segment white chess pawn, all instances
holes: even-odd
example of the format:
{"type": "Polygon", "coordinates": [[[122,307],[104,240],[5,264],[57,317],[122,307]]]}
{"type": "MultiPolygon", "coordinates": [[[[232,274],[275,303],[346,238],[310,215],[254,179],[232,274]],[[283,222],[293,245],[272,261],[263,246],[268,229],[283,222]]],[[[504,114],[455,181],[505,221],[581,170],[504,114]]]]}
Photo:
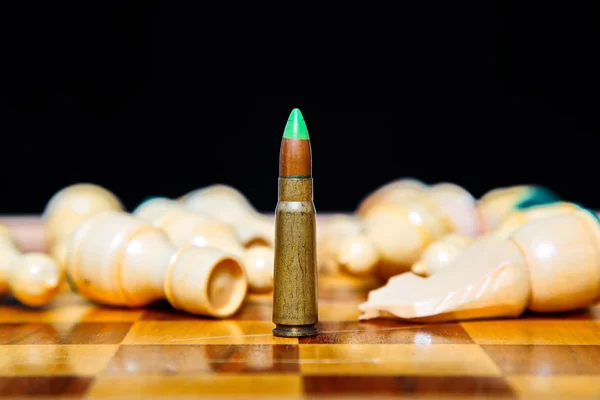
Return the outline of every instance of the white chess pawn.
{"type": "Polygon", "coordinates": [[[483,233],[494,231],[512,212],[523,210],[535,206],[549,204],[561,201],[560,196],[548,189],[544,187],[536,185],[514,185],[516,186],[501,187],[491,190],[483,195],[477,202],[477,206],[480,217],[483,233]]]}
{"type": "Polygon", "coordinates": [[[383,184],[374,190],[361,200],[354,214],[358,216],[363,216],[373,207],[383,203],[392,202],[406,198],[410,196],[424,192],[429,186],[420,180],[409,178],[402,178],[383,184]]]}
{"type": "Polygon", "coordinates": [[[274,247],[275,226],[273,217],[260,214],[251,204],[245,196],[234,188],[226,185],[217,184],[195,190],[181,197],[180,201],[193,211],[200,211],[233,226],[240,241],[246,248],[256,244],[260,244],[274,247]]]}
{"type": "Polygon", "coordinates": [[[479,230],[478,217],[475,205],[475,199],[465,190],[459,186],[447,183],[440,183],[424,189],[412,190],[379,200],[376,204],[371,204],[360,218],[360,232],[340,237],[336,250],[337,254],[337,261],[348,274],[360,276],[374,274],[383,279],[408,271],[430,244],[450,233],[456,232],[469,236],[477,236],[479,230]]]}
{"type": "Polygon", "coordinates": [[[202,212],[190,210],[179,202],[170,199],[158,197],[146,201],[141,204],[133,211],[134,215],[162,229],[174,245],[179,247],[188,244],[193,244],[200,247],[209,246],[219,248],[240,258],[248,279],[249,290],[253,292],[267,292],[273,290],[273,273],[274,251],[271,247],[263,245],[255,245],[249,248],[243,247],[238,240],[235,230],[232,226],[202,212]]]}
{"type": "Polygon", "coordinates": [[[0,296],[10,293],[22,304],[34,307],[45,305],[54,299],[58,292],[62,276],[60,268],[50,256],[38,252],[22,253],[15,243],[7,227],[0,225],[0,296]]]}
{"type": "Polygon", "coordinates": [[[45,251],[57,261],[63,272],[65,268],[64,263],[66,242],[81,222],[86,218],[96,213],[108,210],[123,211],[124,207],[118,198],[110,191],[98,185],[86,183],[78,183],[64,188],[55,193],[48,202],[42,214],[42,220],[44,227],[45,245],[45,251]]]}
{"type": "Polygon", "coordinates": [[[106,211],[87,218],[79,226],[68,243],[66,263],[69,280],[75,291],[89,300],[103,304],[118,306],[142,307],[164,298],[175,308],[189,313],[221,318],[231,317],[240,309],[247,292],[247,281],[240,261],[234,256],[218,248],[189,245],[178,247],[172,244],[164,231],[128,213],[116,211],[106,211]]]}

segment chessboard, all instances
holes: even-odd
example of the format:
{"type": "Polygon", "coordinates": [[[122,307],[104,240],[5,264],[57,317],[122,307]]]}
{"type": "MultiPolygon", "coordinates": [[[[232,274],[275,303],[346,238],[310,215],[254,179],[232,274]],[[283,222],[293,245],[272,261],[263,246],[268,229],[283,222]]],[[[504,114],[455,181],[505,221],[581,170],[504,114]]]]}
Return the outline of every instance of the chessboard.
{"type": "MultiPolygon", "coordinates": [[[[272,298],[268,295],[250,295],[238,314],[224,321],[179,313],[163,302],[141,309],[124,309],[94,305],[66,289],[50,304],[39,309],[26,308],[7,297],[0,305],[0,398],[200,398],[204,397],[235,398],[459,398],[600,398],[600,304],[575,313],[550,315],[529,313],[517,319],[424,324],[389,320],[359,321],[358,304],[365,300],[369,289],[366,283],[335,276],[319,276],[319,335],[311,338],[279,338],[272,335],[272,298]]],[[[35,250],[39,234],[39,222],[35,219],[5,219],[1,222],[13,228],[17,240],[25,250],[35,250]]]]}

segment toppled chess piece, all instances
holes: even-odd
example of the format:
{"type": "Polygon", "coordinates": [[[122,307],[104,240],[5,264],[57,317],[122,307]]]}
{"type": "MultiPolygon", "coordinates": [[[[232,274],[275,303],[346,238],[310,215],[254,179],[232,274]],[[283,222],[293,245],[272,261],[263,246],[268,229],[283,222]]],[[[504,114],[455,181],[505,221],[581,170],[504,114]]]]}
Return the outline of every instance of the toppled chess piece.
{"type": "MultiPolygon", "coordinates": [[[[512,212],[538,205],[553,203],[561,200],[560,196],[547,188],[537,185],[517,185],[513,186],[495,188],[484,194],[476,203],[478,217],[478,234],[492,231],[512,212]]],[[[364,198],[359,205],[355,213],[357,216],[362,216],[375,206],[398,201],[423,192],[428,189],[428,185],[418,180],[406,178],[402,178],[382,185],[364,198]]]]}
{"type": "Polygon", "coordinates": [[[517,317],[527,310],[538,312],[562,312],[580,309],[595,303],[600,297],[600,224],[596,213],[577,207],[576,209],[534,220],[524,225],[506,237],[487,235],[478,238],[457,255],[453,262],[430,277],[425,278],[409,272],[393,277],[382,287],[369,293],[368,300],[359,306],[361,320],[381,317],[426,322],[502,317],[517,317]]]}
{"type": "MultiPolygon", "coordinates": [[[[449,265],[458,254],[472,243],[475,238],[455,233],[444,237],[430,245],[422,254],[419,261],[414,264],[410,271],[422,276],[430,276],[438,272],[442,269],[449,265]]],[[[506,238],[521,227],[532,221],[554,215],[572,211],[580,208],[576,205],[568,202],[559,202],[543,205],[533,206],[531,208],[513,212],[499,225],[493,230],[484,235],[505,238],[506,238]]]]}
{"type": "Polygon", "coordinates": [[[108,210],[123,211],[124,207],[118,198],[110,191],[98,185],[86,183],[79,183],[62,188],[50,198],[42,214],[42,220],[44,227],[45,244],[44,242],[45,251],[55,259],[64,273],[65,267],[65,247],[72,234],[82,221],[93,214],[108,210]]]}
{"type": "Polygon", "coordinates": [[[0,224],[0,296],[11,293],[17,301],[25,305],[35,307],[45,305],[54,299],[58,292],[60,286],[62,274],[59,266],[54,259],[43,253],[38,252],[22,253],[15,243],[8,228],[0,224]]]}
{"type": "Polygon", "coordinates": [[[200,211],[192,211],[179,202],[167,198],[157,197],[146,201],[141,204],[133,211],[134,215],[160,228],[164,231],[175,246],[180,247],[190,243],[198,247],[209,246],[219,248],[238,257],[244,268],[247,277],[249,292],[267,292],[273,290],[273,272],[274,252],[271,247],[257,244],[247,249],[241,245],[232,226],[200,211]]]}
{"type": "Polygon", "coordinates": [[[490,232],[497,228],[507,217],[515,211],[523,210],[535,206],[549,204],[556,202],[561,201],[560,196],[547,188],[537,185],[515,185],[517,186],[502,187],[494,189],[484,194],[477,202],[477,206],[480,217],[481,232],[490,232]]]}
{"type": "Polygon", "coordinates": [[[179,247],[172,244],[164,231],[128,213],[117,211],[105,211],[89,217],[81,223],[67,244],[66,261],[68,281],[81,296],[97,303],[116,306],[142,307],[164,298],[176,309],[190,313],[218,318],[226,318],[235,314],[240,308],[247,293],[247,280],[242,267],[237,258],[218,248],[187,245],[179,247]]]}
{"type": "Polygon", "coordinates": [[[242,193],[230,186],[219,184],[209,186],[195,190],[181,197],[180,201],[191,210],[202,212],[233,226],[240,241],[245,247],[250,247],[256,244],[273,247],[275,226],[273,217],[260,214],[242,193]]]}
{"type": "Polygon", "coordinates": [[[404,192],[394,195],[390,189],[385,200],[381,197],[377,202],[371,202],[369,206],[364,208],[361,216],[339,217],[334,222],[339,225],[334,229],[328,228],[326,222],[323,233],[319,238],[324,247],[320,261],[322,268],[335,269],[336,266],[350,275],[359,276],[375,275],[384,279],[409,270],[421,254],[431,243],[452,232],[473,236],[478,233],[478,217],[475,206],[475,199],[465,190],[459,186],[447,183],[441,183],[425,188],[409,185],[405,188],[400,187],[404,192]]]}

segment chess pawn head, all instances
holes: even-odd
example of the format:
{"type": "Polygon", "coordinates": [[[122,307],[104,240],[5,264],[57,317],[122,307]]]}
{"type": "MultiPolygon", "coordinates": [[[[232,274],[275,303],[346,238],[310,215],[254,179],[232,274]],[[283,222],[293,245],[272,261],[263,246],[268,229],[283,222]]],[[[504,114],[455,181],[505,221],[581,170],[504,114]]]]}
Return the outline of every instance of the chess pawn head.
{"type": "Polygon", "coordinates": [[[372,240],[363,234],[359,233],[345,237],[341,241],[335,252],[335,260],[341,270],[349,275],[359,277],[364,277],[373,275],[376,271],[379,262],[380,256],[372,240]]]}
{"type": "Polygon", "coordinates": [[[531,208],[514,211],[508,214],[507,217],[489,234],[499,237],[508,237],[515,231],[533,221],[556,215],[568,213],[581,209],[579,206],[573,203],[565,202],[557,202],[542,205],[532,206],[531,208]]]}
{"type": "Polygon", "coordinates": [[[100,303],[118,306],[141,307],[165,297],[174,308],[190,313],[222,318],[230,317],[240,308],[247,291],[247,280],[239,258],[218,248],[187,245],[180,247],[173,245],[163,230],[132,215],[123,212],[107,211],[90,217],[83,222],[72,237],[67,250],[67,265],[69,277],[76,291],[86,298],[100,303]]]}
{"type": "Polygon", "coordinates": [[[516,243],[524,254],[530,275],[530,288],[528,309],[537,312],[561,312],[574,310],[591,305],[600,298],[600,260],[598,256],[600,249],[600,224],[596,213],[578,207],[575,211],[558,214],[537,220],[520,228],[509,237],[516,243]]]}
{"type": "Polygon", "coordinates": [[[124,209],[122,203],[112,192],[98,185],[82,183],[68,186],[55,193],[48,202],[42,214],[42,220],[44,224],[45,244],[46,251],[56,257],[58,263],[64,270],[64,243],[59,242],[63,240],[68,241],[70,236],[84,219],[93,214],[107,210],[115,210],[120,211],[124,209]],[[52,249],[55,245],[58,249],[52,249]]]}
{"type": "Polygon", "coordinates": [[[449,183],[440,183],[430,187],[427,191],[428,197],[440,207],[442,211],[450,220],[452,226],[451,230],[460,234],[473,237],[481,233],[481,225],[479,215],[477,211],[475,198],[466,190],[460,186],[449,183]]]}
{"type": "Polygon", "coordinates": [[[256,293],[263,293],[273,291],[274,271],[274,251],[271,247],[262,245],[257,245],[249,248],[240,256],[245,267],[250,291],[256,293]]]}
{"type": "Polygon", "coordinates": [[[439,206],[425,195],[418,197],[414,197],[393,203],[381,204],[372,208],[363,218],[364,231],[366,236],[372,241],[380,257],[380,261],[377,267],[377,273],[380,278],[386,279],[390,277],[409,270],[418,259],[427,246],[447,233],[451,232],[452,226],[450,221],[439,206]]]}
{"type": "Polygon", "coordinates": [[[480,216],[482,228],[482,232],[490,232],[497,228],[508,215],[515,211],[527,209],[534,206],[548,204],[560,201],[560,196],[543,187],[532,185],[519,185],[509,187],[493,189],[482,196],[477,203],[477,206],[480,216]]]}
{"type": "Polygon", "coordinates": [[[43,253],[34,252],[24,254],[16,258],[9,267],[10,271],[7,279],[13,295],[20,303],[30,306],[35,307],[46,304],[55,298],[60,287],[62,274],[60,268],[54,259],[43,253]]]}
{"type": "Polygon", "coordinates": [[[404,199],[416,194],[421,193],[427,189],[427,185],[417,179],[403,178],[385,184],[376,189],[364,198],[359,204],[355,212],[356,215],[363,216],[373,207],[377,205],[404,199]]]}
{"type": "Polygon", "coordinates": [[[411,269],[415,274],[423,276],[431,276],[447,266],[472,242],[473,238],[469,236],[462,235],[458,233],[452,233],[443,237],[426,248],[421,256],[419,261],[414,264],[411,269]]]}
{"type": "Polygon", "coordinates": [[[264,216],[257,212],[244,195],[236,189],[226,185],[217,184],[193,191],[184,196],[180,199],[190,210],[202,212],[231,225],[235,227],[238,238],[245,247],[250,247],[256,244],[274,246],[274,221],[272,217],[264,216]]]}
{"type": "Polygon", "coordinates": [[[139,204],[132,212],[133,215],[146,221],[152,223],[173,210],[183,210],[187,208],[180,202],[164,197],[155,196],[146,199],[139,204]]]}
{"type": "Polygon", "coordinates": [[[0,224],[0,296],[10,292],[20,303],[34,307],[40,306],[49,302],[55,297],[58,291],[62,276],[60,268],[53,258],[43,253],[35,252],[23,254],[16,245],[8,228],[0,224]]]}
{"type": "Polygon", "coordinates": [[[330,274],[335,275],[339,270],[337,259],[338,248],[345,237],[362,234],[362,224],[357,216],[342,214],[334,214],[323,220],[318,221],[317,232],[317,260],[319,269],[321,273],[330,274]]]}

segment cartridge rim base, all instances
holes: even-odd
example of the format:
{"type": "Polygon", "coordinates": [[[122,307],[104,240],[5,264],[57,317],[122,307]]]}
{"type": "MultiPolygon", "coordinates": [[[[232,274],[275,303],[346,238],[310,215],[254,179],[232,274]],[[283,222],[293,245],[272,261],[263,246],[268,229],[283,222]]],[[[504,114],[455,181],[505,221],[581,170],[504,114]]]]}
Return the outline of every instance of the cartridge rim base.
{"type": "Polygon", "coordinates": [[[314,336],[318,335],[318,330],[316,324],[306,325],[282,325],[276,324],[276,326],[273,330],[273,335],[280,337],[296,337],[294,338],[303,337],[307,337],[314,336]]]}

